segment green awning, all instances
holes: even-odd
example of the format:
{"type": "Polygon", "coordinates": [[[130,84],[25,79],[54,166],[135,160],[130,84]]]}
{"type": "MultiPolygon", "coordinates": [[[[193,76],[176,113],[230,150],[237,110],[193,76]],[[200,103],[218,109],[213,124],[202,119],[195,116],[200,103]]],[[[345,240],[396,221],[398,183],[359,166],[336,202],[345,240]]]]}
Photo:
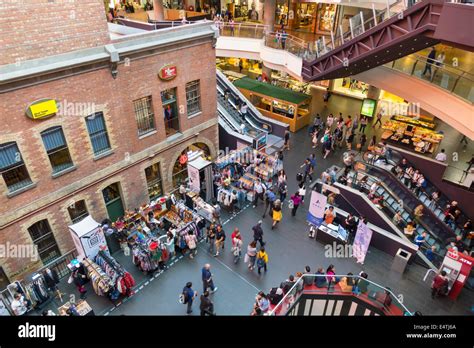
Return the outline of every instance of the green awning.
{"type": "Polygon", "coordinates": [[[305,94],[296,92],[280,87],[271,85],[271,84],[262,82],[246,77],[233,81],[235,87],[244,89],[284,101],[286,101],[295,104],[299,104],[306,100],[310,99],[311,97],[305,94]]]}

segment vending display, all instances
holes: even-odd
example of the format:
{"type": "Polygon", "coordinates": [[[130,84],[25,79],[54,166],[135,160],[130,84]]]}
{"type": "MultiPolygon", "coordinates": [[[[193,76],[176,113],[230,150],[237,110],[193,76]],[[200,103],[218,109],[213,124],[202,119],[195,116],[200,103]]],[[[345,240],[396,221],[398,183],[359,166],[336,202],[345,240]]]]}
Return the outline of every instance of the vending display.
{"type": "Polygon", "coordinates": [[[449,291],[448,296],[452,299],[456,299],[460,293],[470,274],[474,259],[466,254],[461,253],[456,250],[452,249],[448,249],[442,265],[439,271],[445,271],[448,278],[448,289],[449,291]]]}

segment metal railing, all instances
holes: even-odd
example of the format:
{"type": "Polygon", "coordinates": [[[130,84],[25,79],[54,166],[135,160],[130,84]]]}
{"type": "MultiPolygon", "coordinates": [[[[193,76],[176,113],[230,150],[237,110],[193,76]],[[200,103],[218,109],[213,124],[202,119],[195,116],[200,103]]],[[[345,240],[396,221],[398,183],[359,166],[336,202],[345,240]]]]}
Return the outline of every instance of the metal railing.
{"type": "Polygon", "coordinates": [[[349,19],[349,31],[343,32],[343,28],[341,24],[335,31],[331,31],[329,39],[324,36],[317,40],[315,44],[315,57],[311,57],[314,59],[319,57],[344,44],[350,40],[362,34],[381,23],[397,15],[416,2],[414,1],[402,0],[398,0],[390,5],[388,0],[386,9],[379,11],[376,10],[374,4],[372,4],[372,17],[365,19],[362,11],[349,19]]]}
{"type": "Polygon", "coordinates": [[[437,60],[432,61],[425,57],[416,54],[412,54],[403,58],[398,59],[384,65],[390,68],[427,81],[445,90],[450,92],[463,99],[472,103],[474,102],[474,94],[472,91],[474,84],[474,74],[460,69],[456,67],[445,65],[437,60]]]}
{"type": "Polygon", "coordinates": [[[370,304],[379,309],[383,308],[389,316],[390,314],[397,315],[391,312],[389,306],[385,306],[385,301],[379,301],[390,295],[391,300],[391,304],[398,308],[403,315],[412,315],[408,309],[401,301],[399,296],[395,295],[391,289],[382,286],[374,282],[356,275],[331,275],[303,274],[295,283],[284,296],[280,302],[266,314],[272,316],[278,315],[279,316],[287,315],[298,301],[300,297],[305,291],[305,279],[310,278],[313,285],[316,279],[324,278],[325,282],[324,287],[308,290],[308,293],[326,295],[330,295],[335,293],[335,284],[344,278],[351,278],[355,285],[351,291],[354,295],[364,299],[370,304]],[[380,294],[383,296],[373,297],[374,294],[380,294]]]}
{"type": "Polygon", "coordinates": [[[245,23],[237,22],[239,23],[230,24],[227,22],[215,21],[214,24],[219,29],[220,35],[225,36],[233,36],[245,38],[249,38],[262,39],[268,31],[268,27],[264,25],[256,23],[245,23]]]}

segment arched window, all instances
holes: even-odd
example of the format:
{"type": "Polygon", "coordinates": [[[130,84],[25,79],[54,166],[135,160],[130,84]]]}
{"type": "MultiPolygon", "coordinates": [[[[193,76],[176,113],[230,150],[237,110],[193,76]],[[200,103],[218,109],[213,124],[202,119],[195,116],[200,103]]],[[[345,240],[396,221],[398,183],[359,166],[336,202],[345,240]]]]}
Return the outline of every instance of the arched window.
{"type": "Polygon", "coordinates": [[[70,216],[72,223],[76,223],[80,221],[89,215],[88,211],[87,210],[86,204],[84,200],[80,200],[80,201],[75,202],[69,206],[68,207],[68,212],[70,216]]]}
{"type": "Polygon", "coordinates": [[[47,219],[45,219],[37,222],[29,227],[28,230],[33,242],[37,247],[38,254],[44,264],[46,264],[59,257],[60,255],[60,251],[51,228],[47,219]]]}

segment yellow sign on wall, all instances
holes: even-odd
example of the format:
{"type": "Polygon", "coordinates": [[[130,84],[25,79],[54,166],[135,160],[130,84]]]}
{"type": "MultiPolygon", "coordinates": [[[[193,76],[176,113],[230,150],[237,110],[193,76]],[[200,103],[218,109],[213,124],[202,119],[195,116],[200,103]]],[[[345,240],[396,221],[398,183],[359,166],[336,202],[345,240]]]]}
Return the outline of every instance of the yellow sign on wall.
{"type": "Polygon", "coordinates": [[[43,100],[30,105],[27,114],[29,116],[33,119],[40,119],[48,117],[55,115],[58,111],[57,105],[55,100],[53,99],[45,99],[43,100]]]}

